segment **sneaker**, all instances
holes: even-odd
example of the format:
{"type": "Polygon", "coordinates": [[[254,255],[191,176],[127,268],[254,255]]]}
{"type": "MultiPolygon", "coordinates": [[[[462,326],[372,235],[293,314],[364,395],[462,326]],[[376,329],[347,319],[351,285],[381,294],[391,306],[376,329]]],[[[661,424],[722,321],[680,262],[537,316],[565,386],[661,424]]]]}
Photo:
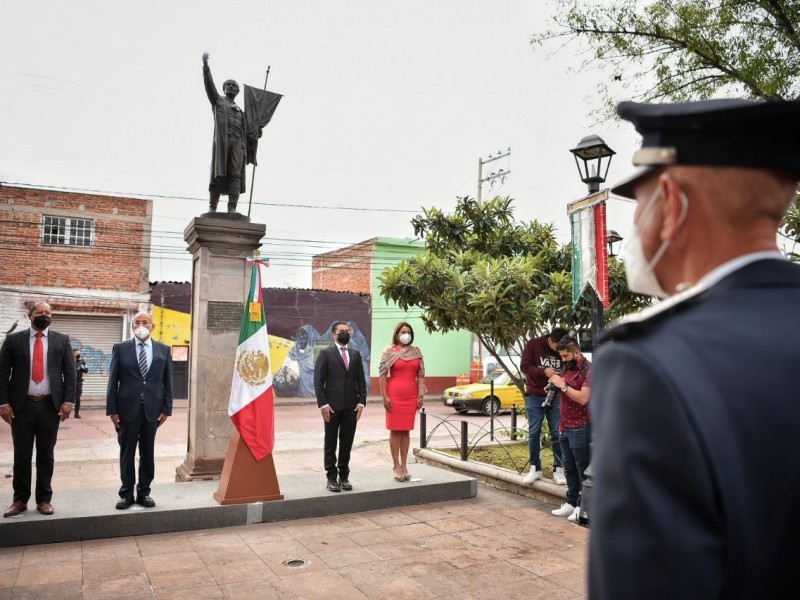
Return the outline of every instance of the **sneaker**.
{"type": "Polygon", "coordinates": [[[522,483],[526,485],[531,485],[535,481],[541,477],[541,472],[537,470],[533,465],[531,467],[527,475],[523,478],[522,483]]]}
{"type": "Polygon", "coordinates": [[[565,517],[570,516],[576,509],[576,507],[568,503],[563,503],[560,508],[552,510],[551,513],[556,516],[565,517]]]}
{"type": "Polygon", "coordinates": [[[575,507],[574,511],[568,517],[568,521],[575,523],[579,522],[578,521],[579,516],[580,512],[580,507],[578,506],[579,507],[575,507]]]}
{"type": "Polygon", "coordinates": [[[565,476],[563,472],[563,468],[559,467],[555,469],[553,474],[554,482],[558,485],[566,485],[567,481],[565,476]]]}

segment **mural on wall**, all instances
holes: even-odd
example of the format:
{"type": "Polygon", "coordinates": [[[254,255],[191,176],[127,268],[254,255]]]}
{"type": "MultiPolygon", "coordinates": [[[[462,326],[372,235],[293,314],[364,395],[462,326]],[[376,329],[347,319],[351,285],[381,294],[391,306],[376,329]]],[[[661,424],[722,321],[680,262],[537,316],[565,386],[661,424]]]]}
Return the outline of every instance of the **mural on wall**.
{"type": "MultiPolygon", "coordinates": [[[[313,377],[315,359],[321,349],[333,343],[330,330],[333,323],[338,320],[346,321],[352,330],[349,346],[361,353],[365,373],[369,373],[371,326],[371,309],[369,296],[354,293],[291,289],[263,288],[263,295],[268,324],[273,387],[276,397],[315,397],[313,377]]],[[[186,345],[190,344],[191,320],[189,313],[191,302],[191,284],[164,282],[155,285],[151,295],[155,328],[152,338],[170,345],[186,345]]],[[[366,385],[370,390],[370,380],[367,376],[366,385]]]]}
{"type": "MultiPolygon", "coordinates": [[[[313,325],[302,325],[293,337],[294,344],[288,352],[283,363],[272,363],[281,365],[273,375],[273,389],[277,397],[315,397],[314,376],[315,360],[321,350],[333,343],[333,339],[331,331],[335,319],[326,328],[323,334],[319,333],[313,325]]],[[[369,361],[370,353],[369,344],[355,321],[346,321],[351,330],[351,340],[347,346],[361,352],[364,373],[369,373],[369,361]]],[[[365,381],[368,394],[370,389],[370,381],[368,376],[365,381]]],[[[275,356],[270,348],[271,359],[275,356]]]]}

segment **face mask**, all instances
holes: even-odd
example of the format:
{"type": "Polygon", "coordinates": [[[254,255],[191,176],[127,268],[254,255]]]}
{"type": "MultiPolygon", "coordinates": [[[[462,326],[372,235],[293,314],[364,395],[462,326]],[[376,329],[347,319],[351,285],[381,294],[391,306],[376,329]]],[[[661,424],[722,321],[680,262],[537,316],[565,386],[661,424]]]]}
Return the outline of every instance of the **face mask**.
{"type": "Polygon", "coordinates": [[[350,340],[350,333],[346,332],[341,332],[337,334],[337,341],[342,345],[347,345],[350,340]]]}
{"type": "Polygon", "coordinates": [[[407,345],[411,343],[412,339],[411,335],[407,333],[404,333],[399,335],[399,340],[403,345],[407,345]]]}
{"type": "Polygon", "coordinates": [[[51,317],[45,315],[41,315],[33,318],[32,323],[37,330],[42,331],[48,327],[51,323],[51,317]]]}
{"type": "MultiPolygon", "coordinates": [[[[629,290],[633,292],[663,298],[668,295],[659,282],[655,274],[654,269],[670,245],[670,240],[664,240],[649,263],[644,253],[638,225],[645,222],[656,205],[655,201],[661,189],[657,188],[649,200],[638,222],[635,222],[626,242],[623,253],[623,258],[629,290]]],[[[688,209],[688,199],[682,191],[680,195],[683,207],[678,222],[678,227],[683,223],[688,209]]]]}
{"type": "Polygon", "coordinates": [[[146,327],[140,326],[134,330],[134,334],[139,340],[144,341],[148,338],[150,334],[150,330],[146,327]]]}

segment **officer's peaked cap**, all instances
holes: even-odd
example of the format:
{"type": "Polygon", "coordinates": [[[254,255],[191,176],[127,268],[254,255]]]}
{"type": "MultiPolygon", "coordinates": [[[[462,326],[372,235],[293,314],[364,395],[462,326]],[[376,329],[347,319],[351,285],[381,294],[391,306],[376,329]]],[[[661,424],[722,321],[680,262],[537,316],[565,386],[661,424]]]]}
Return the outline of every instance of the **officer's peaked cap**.
{"type": "Polygon", "coordinates": [[[788,170],[800,176],[800,101],[753,101],[737,99],[716,99],[706,101],[654,104],[623,102],[618,105],[617,112],[623,119],[631,121],[642,136],[642,147],[634,154],[633,163],[640,168],[631,176],[615,185],[611,191],[617,195],[633,198],[636,183],[651,171],[662,166],[680,165],[750,167],[788,170]]]}

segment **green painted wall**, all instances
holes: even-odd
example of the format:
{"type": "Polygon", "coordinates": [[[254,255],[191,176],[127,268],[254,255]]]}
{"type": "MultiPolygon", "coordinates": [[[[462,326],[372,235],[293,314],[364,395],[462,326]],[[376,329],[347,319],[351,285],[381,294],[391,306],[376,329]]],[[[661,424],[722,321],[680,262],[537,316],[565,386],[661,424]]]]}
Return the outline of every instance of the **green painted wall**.
{"type": "Polygon", "coordinates": [[[371,266],[372,320],[371,377],[378,377],[379,360],[383,349],[391,343],[395,325],[402,320],[410,323],[414,331],[415,339],[414,344],[420,347],[425,358],[426,377],[448,377],[469,372],[471,334],[466,331],[453,332],[446,334],[429,334],[417,315],[422,311],[414,310],[407,313],[392,303],[388,305],[381,295],[377,278],[384,269],[423,252],[425,247],[423,241],[381,237],[376,240],[371,266]]]}

